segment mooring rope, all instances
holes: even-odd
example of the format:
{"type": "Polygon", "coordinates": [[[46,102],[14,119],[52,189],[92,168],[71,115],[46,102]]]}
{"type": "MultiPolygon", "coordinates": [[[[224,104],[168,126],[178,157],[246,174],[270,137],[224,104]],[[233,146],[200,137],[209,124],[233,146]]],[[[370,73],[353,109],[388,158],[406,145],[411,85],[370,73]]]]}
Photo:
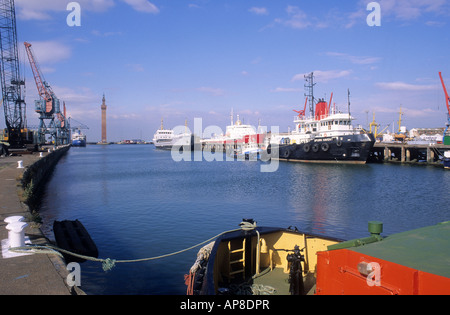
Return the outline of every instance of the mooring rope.
{"type": "Polygon", "coordinates": [[[182,250],[167,254],[148,258],[135,259],[129,260],[119,260],[108,258],[105,259],[92,257],[71,252],[67,250],[58,247],[51,244],[40,245],[36,245],[32,244],[21,247],[10,248],[9,251],[20,253],[53,254],[63,257],[61,252],[66,254],[86,260],[102,263],[102,267],[105,272],[113,269],[117,263],[132,263],[148,261],[160,259],[180,254],[184,252],[188,251],[212,241],[221,236],[227,233],[239,231],[241,230],[246,231],[250,231],[256,228],[256,223],[244,222],[246,221],[240,223],[240,229],[236,229],[223,232],[211,238],[200,243],[182,250]]]}

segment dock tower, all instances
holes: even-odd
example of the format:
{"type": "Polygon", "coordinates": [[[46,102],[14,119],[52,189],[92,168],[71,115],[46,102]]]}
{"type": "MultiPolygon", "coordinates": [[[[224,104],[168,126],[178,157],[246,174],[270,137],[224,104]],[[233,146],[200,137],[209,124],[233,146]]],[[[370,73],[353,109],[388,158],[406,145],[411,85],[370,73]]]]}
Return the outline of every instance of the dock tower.
{"type": "Polygon", "coordinates": [[[107,142],[107,136],[106,117],[106,112],[107,108],[105,100],[105,96],[103,93],[102,106],[101,104],[102,118],[102,133],[101,142],[102,144],[106,144],[107,142]]]}

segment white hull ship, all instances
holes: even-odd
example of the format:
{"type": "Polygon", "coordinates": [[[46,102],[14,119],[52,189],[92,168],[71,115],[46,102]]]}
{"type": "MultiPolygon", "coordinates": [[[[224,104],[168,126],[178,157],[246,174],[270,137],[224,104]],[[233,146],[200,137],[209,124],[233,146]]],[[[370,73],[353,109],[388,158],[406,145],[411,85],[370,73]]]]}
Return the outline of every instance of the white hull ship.
{"type": "Polygon", "coordinates": [[[155,133],[152,141],[156,149],[171,150],[174,145],[181,146],[192,146],[192,134],[187,131],[187,126],[184,133],[179,134],[175,134],[174,130],[164,129],[163,120],[161,120],[161,128],[155,133]]]}
{"type": "Polygon", "coordinates": [[[251,125],[243,124],[238,115],[235,123],[231,113],[231,124],[226,127],[226,133],[223,135],[217,135],[212,138],[202,140],[203,150],[216,151],[218,150],[225,151],[229,154],[237,156],[239,155],[258,154],[262,151],[262,146],[266,137],[265,133],[260,133],[258,127],[257,129],[251,125]]]}

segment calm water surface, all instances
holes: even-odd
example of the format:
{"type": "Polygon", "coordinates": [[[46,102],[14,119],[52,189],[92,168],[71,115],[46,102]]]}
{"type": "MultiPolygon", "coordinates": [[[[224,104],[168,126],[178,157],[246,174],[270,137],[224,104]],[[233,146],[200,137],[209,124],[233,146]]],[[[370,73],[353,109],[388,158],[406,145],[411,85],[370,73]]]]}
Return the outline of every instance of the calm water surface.
{"type": "MultiPolygon", "coordinates": [[[[295,226],[302,230],[347,239],[367,236],[367,221],[378,220],[384,223],[384,235],[405,231],[450,220],[450,172],[434,167],[387,165],[316,165],[289,163],[280,163],[278,171],[273,173],[260,173],[261,162],[174,162],[169,151],[158,151],[151,145],[124,145],[94,146],[72,148],[57,166],[44,196],[41,212],[44,221],[51,225],[54,220],[79,220],[84,224],[99,249],[99,257],[127,260],[152,257],[177,251],[199,243],[224,231],[237,228],[243,218],[253,218],[262,226],[295,226]]],[[[104,273],[100,263],[90,261],[81,264],[81,287],[87,294],[185,294],[184,276],[194,262],[198,248],[180,255],[149,262],[117,264],[113,270],[104,273]]]]}

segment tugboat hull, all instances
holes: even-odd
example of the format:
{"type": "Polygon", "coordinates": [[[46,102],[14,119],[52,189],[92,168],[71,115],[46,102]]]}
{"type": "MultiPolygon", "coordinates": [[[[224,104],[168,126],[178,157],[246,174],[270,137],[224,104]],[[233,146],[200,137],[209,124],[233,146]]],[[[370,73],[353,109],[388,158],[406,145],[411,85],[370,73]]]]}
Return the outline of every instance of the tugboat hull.
{"type": "Polygon", "coordinates": [[[361,164],[365,164],[367,160],[375,142],[374,136],[371,134],[357,134],[353,135],[349,135],[336,137],[319,137],[309,142],[299,144],[279,145],[279,159],[294,162],[319,163],[338,163],[361,164]]]}

